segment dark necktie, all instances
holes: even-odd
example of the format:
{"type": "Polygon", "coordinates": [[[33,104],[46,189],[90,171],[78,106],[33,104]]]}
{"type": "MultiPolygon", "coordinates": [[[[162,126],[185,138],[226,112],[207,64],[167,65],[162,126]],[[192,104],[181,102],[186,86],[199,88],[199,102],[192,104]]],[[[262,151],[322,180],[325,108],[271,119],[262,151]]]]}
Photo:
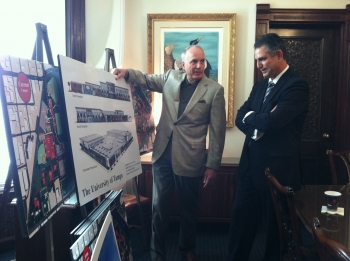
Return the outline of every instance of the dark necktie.
{"type": "Polygon", "coordinates": [[[268,96],[272,89],[275,85],[273,82],[274,81],[270,81],[268,84],[268,85],[264,98],[263,102],[265,102],[267,96],[268,96]]]}

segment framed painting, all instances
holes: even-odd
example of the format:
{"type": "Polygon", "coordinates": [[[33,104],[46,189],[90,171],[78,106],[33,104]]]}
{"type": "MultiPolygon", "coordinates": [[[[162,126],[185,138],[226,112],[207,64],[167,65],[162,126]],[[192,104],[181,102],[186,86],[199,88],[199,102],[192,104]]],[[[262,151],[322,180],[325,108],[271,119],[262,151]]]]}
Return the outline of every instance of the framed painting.
{"type": "MultiPolygon", "coordinates": [[[[200,45],[203,49],[206,55],[207,65],[205,72],[206,76],[221,84],[225,90],[226,114],[226,127],[234,127],[234,118],[233,114],[234,102],[235,66],[235,56],[236,14],[232,13],[204,14],[148,14],[147,28],[148,60],[148,73],[165,73],[170,69],[181,69],[181,53],[188,45],[200,45]]],[[[160,98],[155,95],[154,102],[161,102],[160,98]]]]}

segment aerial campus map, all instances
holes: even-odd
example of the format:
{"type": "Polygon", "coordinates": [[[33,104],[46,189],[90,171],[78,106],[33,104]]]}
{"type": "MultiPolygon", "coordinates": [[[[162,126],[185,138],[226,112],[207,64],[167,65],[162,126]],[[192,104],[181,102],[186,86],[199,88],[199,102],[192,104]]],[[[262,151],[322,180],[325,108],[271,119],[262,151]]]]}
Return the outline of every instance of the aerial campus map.
{"type": "Polygon", "coordinates": [[[23,235],[31,237],[59,208],[64,201],[75,188],[69,143],[66,132],[67,128],[64,124],[66,115],[63,96],[59,74],[59,69],[50,65],[31,60],[8,56],[0,56],[1,72],[1,99],[8,142],[11,162],[10,169],[14,183],[17,200],[17,205],[23,235]]]}

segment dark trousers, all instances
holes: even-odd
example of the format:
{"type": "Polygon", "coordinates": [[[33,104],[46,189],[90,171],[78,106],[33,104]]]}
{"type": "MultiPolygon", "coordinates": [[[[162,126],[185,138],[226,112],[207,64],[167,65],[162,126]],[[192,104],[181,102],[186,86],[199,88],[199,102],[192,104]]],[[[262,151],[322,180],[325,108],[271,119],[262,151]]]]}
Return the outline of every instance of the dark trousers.
{"type": "Polygon", "coordinates": [[[151,251],[151,259],[154,261],[166,260],[165,244],[167,235],[171,210],[172,194],[175,186],[178,192],[180,206],[181,208],[181,220],[179,238],[179,248],[181,253],[185,253],[188,251],[193,251],[195,247],[196,223],[199,195],[199,188],[202,177],[185,177],[177,175],[173,172],[171,161],[171,141],[163,155],[153,164],[153,203],[152,226],[151,251]]]}
{"type": "Polygon", "coordinates": [[[278,228],[276,217],[271,196],[268,189],[257,188],[256,184],[251,176],[255,174],[250,171],[247,171],[240,181],[237,187],[236,197],[233,205],[231,217],[228,248],[228,261],[248,261],[253,243],[263,216],[264,216],[267,227],[266,228],[266,246],[264,258],[263,260],[270,261],[280,261],[280,246],[278,228]]]}

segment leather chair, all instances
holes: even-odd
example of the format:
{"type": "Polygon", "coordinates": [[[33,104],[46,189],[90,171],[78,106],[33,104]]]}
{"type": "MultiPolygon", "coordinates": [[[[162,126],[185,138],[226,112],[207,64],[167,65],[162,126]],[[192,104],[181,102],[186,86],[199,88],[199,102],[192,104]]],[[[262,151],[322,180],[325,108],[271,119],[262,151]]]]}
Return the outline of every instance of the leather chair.
{"type": "Polygon", "coordinates": [[[124,200],[126,213],[129,227],[141,228],[144,241],[146,248],[149,248],[150,244],[151,220],[152,206],[152,202],[150,198],[139,195],[137,181],[137,176],[132,179],[133,194],[124,194],[124,200]]]}
{"type": "Polygon", "coordinates": [[[350,150],[343,151],[339,151],[327,150],[326,152],[328,156],[330,164],[332,177],[332,181],[333,185],[337,185],[340,177],[340,178],[347,175],[348,179],[348,185],[350,182],[350,150]],[[343,174],[342,176],[342,173],[346,173],[345,175],[343,174]]]}
{"type": "Polygon", "coordinates": [[[320,223],[318,218],[314,217],[312,221],[312,229],[313,235],[315,239],[319,255],[320,260],[323,261],[350,261],[350,251],[343,245],[329,238],[324,235],[323,230],[320,223]]]}
{"type": "Polygon", "coordinates": [[[303,245],[300,227],[295,205],[293,188],[286,186],[287,187],[282,186],[274,176],[270,172],[269,168],[266,168],[265,175],[268,181],[269,188],[272,198],[276,216],[278,225],[280,241],[280,260],[318,260],[316,246],[311,245],[303,245]]]}

